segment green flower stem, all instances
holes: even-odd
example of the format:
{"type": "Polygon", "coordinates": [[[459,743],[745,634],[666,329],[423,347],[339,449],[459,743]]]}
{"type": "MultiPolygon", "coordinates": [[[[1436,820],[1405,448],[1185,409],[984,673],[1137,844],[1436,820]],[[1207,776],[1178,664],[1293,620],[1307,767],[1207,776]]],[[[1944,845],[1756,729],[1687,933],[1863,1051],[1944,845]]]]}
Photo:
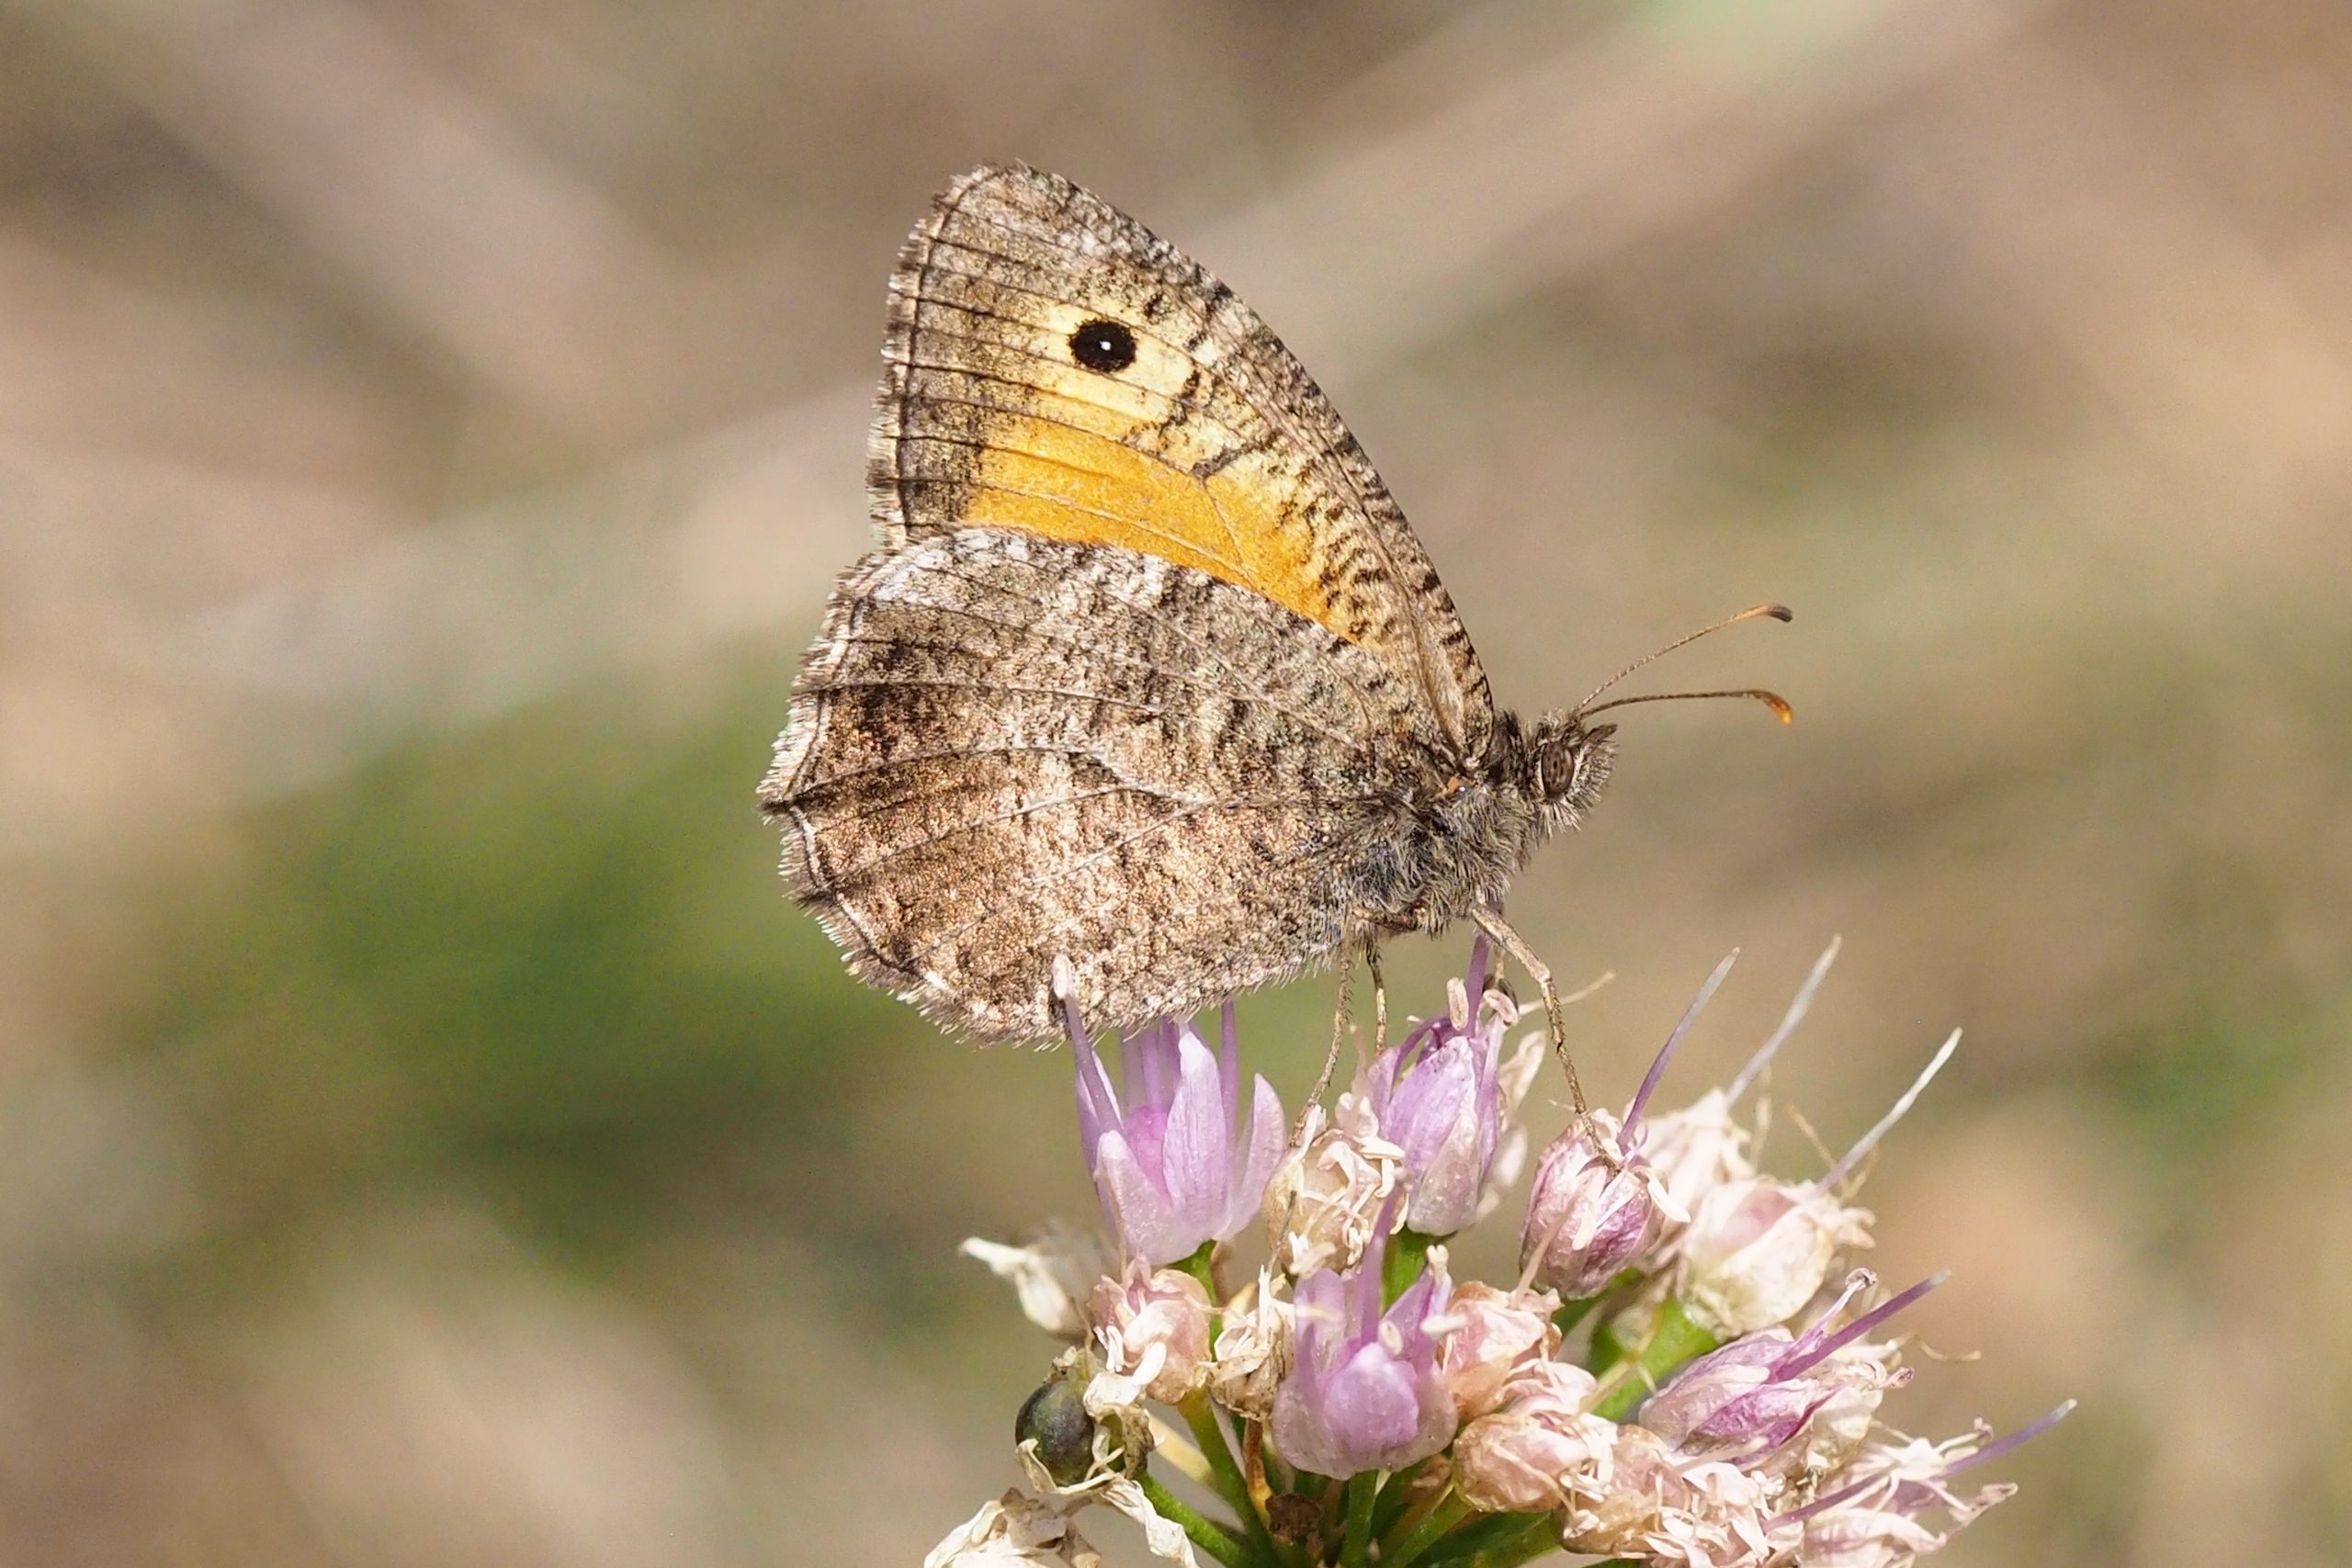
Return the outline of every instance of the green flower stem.
{"type": "Polygon", "coordinates": [[[1410,1500],[1413,1481],[1426,1467],[1430,1461],[1423,1460],[1389,1473],[1380,1488],[1374,1513],[1372,1527],[1374,1536],[1385,1538],[1406,1512],[1410,1500]]]}
{"type": "Polygon", "coordinates": [[[1659,1382],[1683,1363],[1720,1347],[1717,1337],[1691,1318],[1679,1301],[1668,1300],[1649,1337],[1619,1369],[1618,1381],[1593,1406],[1594,1413],[1614,1422],[1625,1418],[1659,1382]]]}
{"type": "Polygon", "coordinates": [[[1372,1517],[1377,1493],[1377,1472],[1365,1471],[1348,1480],[1345,1505],[1345,1532],[1340,1562],[1343,1568],[1368,1568],[1372,1517]]]}
{"type": "Polygon", "coordinates": [[[1441,1238],[1406,1228],[1397,1231],[1389,1240],[1383,1260],[1383,1308],[1393,1303],[1420,1277],[1426,1265],[1426,1256],[1430,1246],[1441,1238]]]}
{"type": "Polygon", "coordinates": [[[1566,1302],[1554,1313],[1552,1320],[1554,1325],[1565,1337],[1601,1302],[1603,1295],[1597,1294],[1566,1302]]]}
{"type": "Polygon", "coordinates": [[[1177,1405],[1209,1465],[1212,1486],[1241,1521],[1254,1557],[1269,1564],[1283,1564],[1292,1560],[1273,1539],[1250,1492],[1247,1481],[1219,1424],[1215,1407],[1205,1393],[1196,1391],[1177,1405]]]}
{"type": "Polygon", "coordinates": [[[1136,1478],[1148,1502],[1164,1517],[1179,1525],[1193,1544],[1227,1568],[1263,1568],[1248,1545],[1226,1527],[1187,1506],[1147,1470],[1136,1478]]]}
{"type": "Polygon", "coordinates": [[[1415,1524],[1392,1540],[1382,1540],[1379,1558],[1381,1568],[1407,1568],[1474,1511],[1471,1506],[1451,1491],[1415,1524]]]}
{"type": "Polygon", "coordinates": [[[1605,1379],[1624,1359],[1628,1348],[1620,1338],[1612,1323],[1605,1321],[1596,1325],[1589,1344],[1585,1367],[1598,1378],[1605,1379]]]}
{"type": "MultiPolygon", "coordinates": [[[[1460,1568],[1511,1568],[1561,1551],[1556,1526],[1547,1517],[1540,1528],[1533,1528],[1514,1541],[1491,1548],[1466,1561],[1460,1568]]],[[[1639,1568],[1639,1564],[1623,1564],[1621,1568],[1639,1568]]]]}
{"type": "MultiPolygon", "coordinates": [[[[1639,1269],[1628,1268],[1612,1278],[1596,1294],[1566,1301],[1553,1315],[1553,1323],[1565,1337],[1612,1294],[1638,1281],[1643,1277],[1639,1269]]],[[[1602,1349],[1607,1332],[1604,1327],[1596,1332],[1594,1346],[1596,1351],[1602,1349]]],[[[1604,1369],[1597,1364],[1587,1368],[1597,1372],[1604,1369]]]]}
{"type": "Polygon", "coordinates": [[[1557,1531],[1549,1514],[1510,1513],[1489,1515],[1469,1523],[1429,1550],[1418,1568],[1506,1568],[1557,1549],[1557,1531]]]}
{"type": "Polygon", "coordinates": [[[1207,1293],[1212,1303],[1220,1300],[1213,1269],[1213,1254],[1217,1244],[1212,1240],[1204,1243],[1192,1254],[1175,1263],[1172,1267],[1196,1280],[1207,1293]]]}

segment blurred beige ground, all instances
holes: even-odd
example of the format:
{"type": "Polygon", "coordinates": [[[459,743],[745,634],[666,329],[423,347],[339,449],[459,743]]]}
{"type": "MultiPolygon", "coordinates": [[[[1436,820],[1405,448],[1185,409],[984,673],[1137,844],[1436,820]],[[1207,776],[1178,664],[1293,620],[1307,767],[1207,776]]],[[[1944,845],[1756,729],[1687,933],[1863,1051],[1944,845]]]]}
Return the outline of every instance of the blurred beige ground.
{"type": "MultiPolygon", "coordinates": [[[[0,1562],[36,1564],[904,1564],[1012,1477],[1003,1435],[1047,1353],[953,1242],[1088,1213],[1060,1055],[967,1052],[853,985],[778,891],[751,795],[825,584],[862,541],[861,444],[890,254],[937,185],[981,158],[1021,156],[1086,182],[1217,268],[1329,384],[1428,541],[1509,705],[1569,702],[1629,656],[1745,602],[1788,599],[1798,624],[1724,637],[1654,671],[1661,684],[1769,681],[1796,700],[1797,728],[1702,705],[1630,713],[1614,795],[1523,881],[1514,912],[1566,975],[1620,974],[1582,1012],[1587,1077],[1616,1098],[1722,950],[1748,953],[1682,1070],[1692,1091],[1751,1044],[1832,930],[1847,954],[1777,1088],[1833,1144],[1865,1123],[1953,1022],[1969,1042],[1872,1179],[1889,1275],[1959,1270],[1919,1317],[1946,1366],[1892,1412],[1916,1428],[2022,1421],[2071,1393],[2083,1411],[2008,1468],[2028,1488],[1943,1561],[2320,1565],[2352,1555],[2352,1190],[2338,1168],[2352,1008],[2352,17],[2336,0],[1822,0],[1810,4],[788,4],[451,0],[9,0],[0,39],[0,1562]]],[[[1329,991],[1319,982],[1251,1003],[1248,1038],[1287,1096],[1310,1080],[1329,991]]],[[[1460,942],[1396,951],[1398,1005],[1426,1010],[1460,942]]],[[[1818,1169],[1784,1117],[1781,1168],[1818,1169]]]]}

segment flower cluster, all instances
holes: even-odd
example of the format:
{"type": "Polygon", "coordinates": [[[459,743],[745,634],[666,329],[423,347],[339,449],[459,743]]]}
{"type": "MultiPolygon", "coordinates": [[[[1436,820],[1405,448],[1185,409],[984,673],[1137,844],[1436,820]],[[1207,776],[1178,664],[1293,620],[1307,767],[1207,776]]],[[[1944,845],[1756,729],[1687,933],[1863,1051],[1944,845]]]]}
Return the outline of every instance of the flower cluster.
{"type": "Polygon", "coordinates": [[[1825,953],[1777,1029],[1732,1083],[1677,1110],[1651,1111],[1671,1057],[1733,960],[1711,975],[1622,1113],[1593,1110],[1541,1152],[1520,1225],[1521,1276],[1506,1285],[1453,1280],[1445,1240],[1498,1209],[1525,1157],[1517,1111],[1544,1060],[1540,1033],[1504,1055],[1518,1010],[1493,980],[1483,940],[1442,1011],[1374,1055],[1329,1109],[1311,1103],[1292,1128],[1263,1077],[1244,1088],[1230,1007],[1215,1051],[1188,1022],[1161,1021],[1124,1040],[1119,1083],[1072,1015],[1082,1149],[1110,1228],[1108,1244],[1066,1229],[1023,1248],[975,1240],[966,1249],[1016,1283],[1024,1311],[1067,1347],[1016,1420],[1016,1452],[1028,1480],[949,1534],[925,1568],[1097,1562],[1066,1520],[1087,1504],[1126,1513],[1159,1557],[1239,1568],[1504,1568],[1559,1551],[1671,1568],[1901,1568],[2011,1493],[2006,1484],[1961,1490],[1957,1478],[2063,1417],[2067,1405],[2003,1438],[1980,1429],[1938,1443],[1880,1424],[1882,1400],[1911,1378],[1893,1322],[1942,1277],[1886,1295],[1869,1270],[1839,1264],[1871,1241],[1872,1215],[1851,1201],[1864,1160],[1953,1052],[1956,1033],[1883,1120],[1818,1177],[1797,1182],[1762,1174],[1753,1161],[1762,1117],[1742,1122],[1740,1106],[1807,1008],[1837,950],[1825,953]],[[1262,1218],[1268,1257],[1238,1280],[1233,1244],[1262,1218]],[[1229,1517],[1195,1508],[1165,1484],[1170,1468],[1216,1495],[1229,1517]]]}

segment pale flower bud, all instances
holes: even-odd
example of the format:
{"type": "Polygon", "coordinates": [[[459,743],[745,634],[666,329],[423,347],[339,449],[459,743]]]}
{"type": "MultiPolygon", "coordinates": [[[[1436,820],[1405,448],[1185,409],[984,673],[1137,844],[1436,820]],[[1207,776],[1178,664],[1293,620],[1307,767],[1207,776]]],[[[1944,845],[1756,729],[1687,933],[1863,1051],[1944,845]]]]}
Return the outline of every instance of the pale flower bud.
{"type": "Polygon", "coordinates": [[[1695,1319],[1724,1338],[1736,1337],[1787,1318],[1801,1309],[1821,1289],[1838,1247],[1870,1247],[1870,1213],[1845,1203],[1837,1195],[1845,1180],[1917,1100],[1956,1049],[1961,1034],[1955,1030],[1887,1113],[1819,1179],[1799,1186],[1759,1177],[1718,1187],[1703,1196],[1681,1241],[1681,1294],[1695,1319]]]}
{"type": "Polygon", "coordinates": [[[1351,1268],[1373,1239],[1401,1176],[1403,1150],[1382,1136],[1370,1104],[1353,1094],[1342,1094],[1328,1122],[1320,1107],[1310,1105],[1298,1140],[1277,1167],[1265,1190],[1264,1213],[1275,1264],[1294,1278],[1351,1268]]]}
{"type": "Polygon", "coordinates": [[[1686,1213],[1693,1210],[1705,1193],[1722,1185],[1752,1178],[1757,1170],[1745,1153],[1750,1135],[1733,1119],[1731,1100],[1723,1089],[1709,1089],[1690,1106],[1650,1116],[1644,1128],[1640,1145],[1667,1196],[1686,1213]]]}
{"type": "Polygon", "coordinates": [[[1454,1486],[1465,1500],[1484,1511],[1544,1512],[1598,1500],[1610,1486],[1618,1427],[1587,1410],[1597,1385],[1593,1375],[1581,1368],[1546,1360],[1523,1370],[1510,1384],[1499,1408],[1467,1424],[1457,1438],[1453,1451],[1454,1486]]]}
{"type": "Polygon", "coordinates": [[[1599,1110],[1581,1117],[1549,1145],[1540,1158],[1522,1230],[1521,1255],[1521,1273],[1549,1286],[1572,1302],[1597,1296],[1626,1268],[1660,1261],[1651,1255],[1668,1228],[1688,1219],[1688,1211],[1667,1191],[1640,1146],[1645,1108],[1679,1046],[1737,957],[1736,951],[1713,971],[1660,1049],[1622,1118],[1599,1110]]]}
{"type": "Polygon", "coordinates": [[[1521,1371],[1547,1362],[1560,1343],[1562,1334],[1552,1319],[1561,1303],[1557,1296],[1547,1291],[1507,1292],[1476,1280],[1455,1287],[1445,1314],[1455,1323],[1441,1345],[1438,1366],[1462,1421],[1491,1413],[1503,1399],[1506,1384],[1521,1371]]]}
{"type": "Polygon", "coordinates": [[[1090,1301],[1089,1318],[1109,1370],[1138,1378],[1148,1397],[1172,1404],[1201,1386],[1207,1375],[1210,1304],[1207,1293],[1197,1279],[1175,1269],[1151,1270],[1140,1257],[1131,1260],[1124,1275],[1099,1280],[1090,1301]]]}
{"type": "Polygon", "coordinates": [[[1801,1311],[1822,1289],[1839,1247],[1869,1247],[1871,1213],[1845,1204],[1818,1184],[1791,1184],[1762,1176],[1714,1189],[1703,1197],[1681,1236],[1679,1295],[1694,1319],[1722,1338],[1735,1338],[1781,1322],[1801,1311]]]}
{"type": "Polygon", "coordinates": [[[1681,1217],[1669,1207],[1645,1157],[1623,1149],[1615,1117],[1604,1111],[1596,1111],[1561,1134],[1539,1157],[1521,1237],[1521,1269],[1569,1301],[1596,1296],[1623,1270],[1643,1259],[1658,1240],[1669,1219],[1681,1217]]]}

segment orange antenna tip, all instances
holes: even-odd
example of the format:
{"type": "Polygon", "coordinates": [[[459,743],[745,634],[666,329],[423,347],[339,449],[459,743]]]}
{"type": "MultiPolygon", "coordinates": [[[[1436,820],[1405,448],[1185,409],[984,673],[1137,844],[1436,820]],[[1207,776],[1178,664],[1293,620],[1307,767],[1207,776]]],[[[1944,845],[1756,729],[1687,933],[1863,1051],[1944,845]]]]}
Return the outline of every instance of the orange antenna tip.
{"type": "Polygon", "coordinates": [[[1693,692],[1654,694],[1618,699],[1579,711],[1578,718],[1587,718],[1607,710],[1646,703],[1726,698],[1750,698],[1762,703],[1785,725],[1793,723],[1793,707],[1777,694],[1765,689],[1727,689],[1693,692]]]}
{"type": "MultiPolygon", "coordinates": [[[[1754,618],[1770,617],[1785,623],[1793,619],[1793,612],[1784,604],[1770,603],[1752,606],[1673,641],[1623,669],[1588,694],[1574,711],[1579,715],[1600,711],[1592,706],[1595,700],[1620,682],[1657,659],[1724,628],[1754,618]]],[[[1770,699],[1786,722],[1791,717],[1786,704],[1776,697],[1770,699]]]]}

